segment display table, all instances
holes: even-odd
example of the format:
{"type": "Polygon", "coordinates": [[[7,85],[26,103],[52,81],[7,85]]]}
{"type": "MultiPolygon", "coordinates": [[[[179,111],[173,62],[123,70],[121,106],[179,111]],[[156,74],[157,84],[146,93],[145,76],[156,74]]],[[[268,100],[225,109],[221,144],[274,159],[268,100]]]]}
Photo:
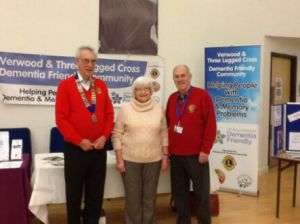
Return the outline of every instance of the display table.
{"type": "Polygon", "coordinates": [[[0,224],[29,224],[32,216],[28,209],[28,205],[30,197],[31,192],[30,179],[30,154],[23,154],[23,161],[21,167],[17,168],[0,168],[0,182],[1,180],[0,189],[0,224]]]}
{"type": "Polygon", "coordinates": [[[292,157],[287,153],[283,153],[276,156],[275,157],[277,160],[278,158],[278,168],[277,187],[277,191],[276,210],[276,215],[277,219],[279,216],[280,200],[280,196],[281,176],[281,172],[288,168],[292,166],[294,166],[293,191],[293,197],[292,206],[295,207],[296,201],[296,195],[297,175],[297,166],[300,162],[300,158],[296,158],[292,157]],[[286,162],[288,163],[283,163],[286,162]]]}
{"type": "MultiPolygon", "coordinates": [[[[29,205],[31,212],[44,223],[49,224],[47,205],[52,204],[65,203],[65,185],[64,176],[63,153],[44,153],[42,154],[36,154],[34,158],[34,172],[31,181],[33,189],[29,205]]],[[[105,186],[104,198],[109,198],[124,197],[124,192],[123,185],[120,173],[116,169],[116,160],[113,151],[107,151],[107,170],[105,186]]],[[[161,172],[158,188],[158,193],[170,193],[170,175],[169,170],[165,172],[161,172]]]]}

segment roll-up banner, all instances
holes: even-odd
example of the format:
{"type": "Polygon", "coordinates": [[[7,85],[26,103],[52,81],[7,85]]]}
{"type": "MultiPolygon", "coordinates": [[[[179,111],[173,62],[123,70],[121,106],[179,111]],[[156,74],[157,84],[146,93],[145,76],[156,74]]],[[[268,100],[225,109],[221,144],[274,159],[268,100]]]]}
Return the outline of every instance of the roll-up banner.
{"type": "Polygon", "coordinates": [[[232,47],[214,47],[205,49],[205,87],[209,92],[214,103],[215,110],[217,121],[217,135],[210,157],[210,166],[218,175],[221,186],[221,190],[257,195],[258,191],[258,143],[259,135],[258,131],[259,117],[260,75],[260,46],[236,46],[232,47]]]}

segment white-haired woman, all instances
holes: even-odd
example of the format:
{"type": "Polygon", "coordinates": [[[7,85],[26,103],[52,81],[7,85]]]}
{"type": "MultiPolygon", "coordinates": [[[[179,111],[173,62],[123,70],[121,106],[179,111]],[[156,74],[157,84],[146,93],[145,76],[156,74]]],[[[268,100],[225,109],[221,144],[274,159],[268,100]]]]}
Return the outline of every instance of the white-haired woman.
{"type": "Polygon", "coordinates": [[[154,223],[154,218],[156,199],[156,195],[160,170],[166,170],[168,167],[168,133],[165,115],[161,105],[152,99],[153,90],[152,81],[146,77],[139,77],[133,82],[132,89],[134,98],[129,102],[122,106],[117,117],[112,137],[113,146],[116,153],[117,163],[117,169],[121,172],[125,191],[125,219],[127,224],[149,224],[154,223]]]}

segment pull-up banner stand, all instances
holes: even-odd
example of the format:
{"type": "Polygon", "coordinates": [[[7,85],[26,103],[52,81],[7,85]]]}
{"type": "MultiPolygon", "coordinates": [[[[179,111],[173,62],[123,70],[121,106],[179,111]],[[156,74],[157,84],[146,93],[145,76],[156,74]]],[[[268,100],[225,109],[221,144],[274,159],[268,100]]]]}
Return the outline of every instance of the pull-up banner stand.
{"type": "Polygon", "coordinates": [[[258,168],[259,110],[260,78],[260,46],[239,46],[237,47],[217,47],[205,49],[205,87],[209,92],[213,100],[217,119],[217,136],[210,157],[210,166],[215,170],[219,177],[221,184],[221,190],[247,194],[257,195],[258,191],[258,168]]]}

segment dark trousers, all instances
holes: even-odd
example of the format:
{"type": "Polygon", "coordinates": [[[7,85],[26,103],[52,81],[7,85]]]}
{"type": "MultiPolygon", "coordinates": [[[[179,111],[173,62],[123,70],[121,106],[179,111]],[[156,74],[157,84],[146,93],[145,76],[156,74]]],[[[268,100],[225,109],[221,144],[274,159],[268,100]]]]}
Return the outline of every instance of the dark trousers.
{"type": "Polygon", "coordinates": [[[125,167],[126,171],[122,175],[125,192],[126,195],[125,200],[125,219],[126,224],[151,224],[155,223],[155,216],[156,196],[158,183],[160,172],[161,165],[161,161],[154,162],[150,163],[137,163],[133,162],[125,161],[125,167]]]}
{"type": "Polygon", "coordinates": [[[64,154],[65,162],[65,177],[66,189],[67,211],[68,224],[80,224],[82,215],[83,224],[98,224],[98,222],[102,208],[103,197],[104,193],[104,188],[106,173],[106,150],[93,150],[85,152],[79,147],[73,144],[65,142],[64,154]],[[81,206],[83,191],[84,193],[84,208],[82,213],[81,206]]]}
{"type": "Polygon", "coordinates": [[[197,200],[197,206],[196,215],[199,223],[204,224],[211,224],[210,203],[210,181],[209,164],[200,164],[198,161],[198,155],[192,156],[177,156],[173,155],[170,157],[171,171],[171,182],[172,196],[174,200],[178,215],[177,224],[191,224],[190,197],[190,180],[192,181],[194,193],[197,200]]]}

